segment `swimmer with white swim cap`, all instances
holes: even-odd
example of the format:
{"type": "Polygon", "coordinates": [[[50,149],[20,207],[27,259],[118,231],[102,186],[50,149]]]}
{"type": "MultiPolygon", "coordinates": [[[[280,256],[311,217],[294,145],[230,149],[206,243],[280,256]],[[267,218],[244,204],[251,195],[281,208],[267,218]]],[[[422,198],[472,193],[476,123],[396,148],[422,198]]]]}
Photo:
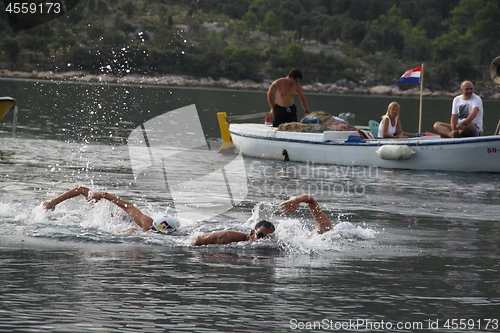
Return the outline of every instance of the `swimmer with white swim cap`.
{"type": "Polygon", "coordinates": [[[158,218],[157,218],[153,221],[153,225],[151,226],[151,230],[156,232],[170,234],[176,231],[179,225],[179,220],[176,218],[172,216],[162,216],[158,218]]]}
{"type": "MultiPolygon", "coordinates": [[[[82,186],[78,186],[53,199],[43,203],[44,210],[54,210],[57,205],[66,200],[77,196],[82,195],[90,202],[96,202],[102,199],[105,199],[115,204],[131,216],[137,225],[141,227],[143,232],[151,231],[171,235],[175,233],[179,227],[179,220],[175,217],[167,215],[154,219],[143,213],[133,204],[123,199],[104,191],[91,192],[89,188],[82,186]]],[[[274,231],[274,225],[266,221],[260,221],[248,235],[243,233],[227,230],[212,233],[198,237],[198,241],[195,245],[220,244],[243,241],[254,241],[265,237],[274,231]]],[[[130,228],[125,231],[131,231],[136,230],[136,228],[130,228]]]]}
{"type": "MultiPolygon", "coordinates": [[[[161,233],[170,234],[177,230],[179,226],[179,220],[172,216],[165,216],[158,218],[155,220],[142,212],[133,204],[123,199],[104,191],[91,192],[89,188],[82,186],[78,186],[51,200],[49,200],[43,203],[43,208],[46,210],[55,210],[56,205],[66,200],[77,196],[82,195],[90,202],[96,202],[102,199],[105,199],[115,204],[132,217],[135,222],[144,232],[153,231],[161,233]]],[[[124,231],[129,232],[137,230],[136,228],[131,228],[124,231]]]]}

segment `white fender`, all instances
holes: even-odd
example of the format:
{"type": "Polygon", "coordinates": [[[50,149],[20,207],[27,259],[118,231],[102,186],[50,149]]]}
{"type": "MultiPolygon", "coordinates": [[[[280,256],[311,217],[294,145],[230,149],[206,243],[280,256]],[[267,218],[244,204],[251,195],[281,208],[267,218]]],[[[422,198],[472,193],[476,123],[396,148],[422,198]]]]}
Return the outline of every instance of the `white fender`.
{"type": "Polygon", "coordinates": [[[412,148],[407,145],[382,145],[376,152],[381,159],[388,160],[407,160],[413,157],[415,152],[412,148]]]}

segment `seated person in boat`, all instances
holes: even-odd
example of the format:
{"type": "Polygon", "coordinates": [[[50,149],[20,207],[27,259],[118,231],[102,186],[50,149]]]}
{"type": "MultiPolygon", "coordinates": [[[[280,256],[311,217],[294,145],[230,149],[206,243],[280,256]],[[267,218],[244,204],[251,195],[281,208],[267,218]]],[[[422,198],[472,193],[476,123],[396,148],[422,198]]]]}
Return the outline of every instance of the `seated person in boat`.
{"type": "Polygon", "coordinates": [[[391,102],[388,106],[386,114],[383,116],[378,129],[378,137],[381,138],[408,138],[403,135],[402,127],[401,122],[399,118],[400,110],[400,105],[396,102],[391,102]]]}
{"type": "MultiPolygon", "coordinates": [[[[98,191],[92,192],[89,188],[82,186],[77,186],[72,189],[53,199],[44,202],[42,207],[46,210],[54,210],[58,204],[68,199],[81,195],[83,195],[88,202],[96,202],[102,199],[108,200],[124,210],[144,232],[151,231],[168,234],[174,233],[177,229],[179,225],[178,219],[172,216],[164,216],[154,219],[143,213],[133,204],[123,199],[104,191],[98,191]]],[[[254,241],[265,237],[274,232],[275,228],[273,224],[267,221],[260,221],[248,235],[244,233],[227,230],[215,232],[197,237],[192,245],[225,244],[243,241],[254,241]]],[[[134,227],[126,230],[128,232],[137,230],[134,227]]]]}
{"type": "Polygon", "coordinates": [[[481,98],[477,95],[473,93],[473,84],[469,81],[464,81],[461,85],[460,90],[462,94],[454,98],[452,104],[452,113],[450,123],[436,122],[434,125],[434,129],[443,137],[449,138],[482,136],[483,118],[483,104],[481,98]]]}
{"type": "Polygon", "coordinates": [[[289,200],[281,204],[282,211],[286,214],[290,213],[298,209],[299,205],[302,203],[307,203],[310,211],[316,223],[316,228],[310,233],[315,234],[322,234],[330,230],[333,230],[334,228],[328,218],[312,195],[307,194],[303,194],[289,200]]]}
{"type": "Polygon", "coordinates": [[[295,106],[294,97],[296,93],[298,95],[306,115],[309,113],[308,104],[307,100],[301,88],[302,73],[297,69],[292,69],[286,78],[280,78],[273,82],[267,92],[267,100],[270,107],[270,114],[273,118],[273,127],[278,127],[281,123],[297,122],[297,107],[295,106]]]}

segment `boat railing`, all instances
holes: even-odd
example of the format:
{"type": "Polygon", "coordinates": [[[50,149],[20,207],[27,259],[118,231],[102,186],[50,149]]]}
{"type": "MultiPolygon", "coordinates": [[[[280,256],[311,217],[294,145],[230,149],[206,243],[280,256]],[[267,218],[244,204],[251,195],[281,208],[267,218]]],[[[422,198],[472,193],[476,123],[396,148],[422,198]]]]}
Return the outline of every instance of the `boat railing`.
{"type": "Polygon", "coordinates": [[[265,117],[269,115],[269,112],[262,112],[258,113],[250,114],[234,116],[230,116],[224,115],[225,119],[229,122],[234,121],[246,120],[251,119],[261,118],[265,117]]]}

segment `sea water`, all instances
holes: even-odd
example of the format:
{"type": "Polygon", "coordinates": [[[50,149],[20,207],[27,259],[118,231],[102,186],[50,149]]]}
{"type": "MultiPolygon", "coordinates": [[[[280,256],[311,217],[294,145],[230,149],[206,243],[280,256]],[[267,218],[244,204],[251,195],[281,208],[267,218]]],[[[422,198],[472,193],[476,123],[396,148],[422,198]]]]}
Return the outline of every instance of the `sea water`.
{"type": "MultiPolygon", "coordinates": [[[[341,167],[243,158],[247,189],[245,199],[206,219],[183,217],[178,236],[143,233],[121,233],[135,224],[127,215],[107,201],[89,203],[80,196],[59,204],[54,211],[44,211],[40,205],[78,184],[96,190],[105,190],[135,203],[142,211],[151,216],[175,209],[176,197],[152,183],[139,183],[134,176],[127,145],[130,132],[155,116],[195,103],[208,143],[197,163],[183,165],[177,177],[200,174],[200,170],[217,170],[235,158],[216,153],[220,141],[214,113],[226,110],[238,114],[263,111],[265,100],[257,101],[258,92],[128,86],[69,84],[34,81],[6,80],[1,82],[4,95],[15,97],[21,106],[17,137],[11,137],[8,115],[1,125],[0,238],[0,331],[13,332],[321,332],[325,331],[412,332],[465,332],[499,331],[499,289],[500,227],[498,223],[499,178],[498,174],[375,169],[364,167],[341,167]],[[189,245],[198,234],[225,229],[248,232],[259,219],[268,219],[277,226],[273,236],[262,241],[195,247],[189,245]],[[315,224],[305,204],[292,214],[282,215],[279,204],[291,197],[306,192],[314,195],[336,229],[323,235],[310,235],[315,224]]],[[[386,103],[379,98],[312,95],[309,100],[321,105],[336,105],[344,109],[351,105],[386,103]]],[[[208,216],[215,206],[211,202],[224,196],[212,179],[200,180],[199,189],[214,187],[212,195],[198,196],[192,204],[208,216]]],[[[369,117],[360,111],[346,110],[357,114],[356,120],[369,117]]]]}

